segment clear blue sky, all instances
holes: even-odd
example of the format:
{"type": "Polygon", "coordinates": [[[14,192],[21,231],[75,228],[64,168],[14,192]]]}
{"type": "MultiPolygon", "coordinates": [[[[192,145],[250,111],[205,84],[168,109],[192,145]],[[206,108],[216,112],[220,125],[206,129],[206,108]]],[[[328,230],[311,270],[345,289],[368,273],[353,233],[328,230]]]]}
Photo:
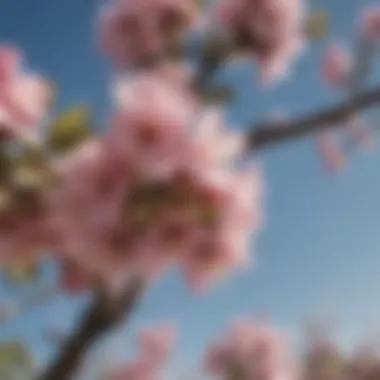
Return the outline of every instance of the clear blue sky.
{"type": "MultiPolygon", "coordinates": [[[[166,319],[178,320],[182,332],[175,358],[176,366],[193,368],[205,342],[214,336],[232,317],[246,314],[267,315],[284,327],[294,330],[307,318],[323,311],[333,311],[340,322],[342,342],[349,344],[353,338],[370,327],[379,327],[380,308],[378,301],[380,257],[380,178],[379,174],[380,148],[366,153],[353,153],[348,169],[335,178],[328,175],[321,168],[312,140],[306,139],[267,150],[259,158],[264,164],[267,185],[266,206],[267,218],[266,225],[255,246],[256,267],[211,290],[206,296],[200,297],[190,294],[177,274],[168,275],[148,293],[128,329],[124,328],[108,342],[110,347],[121,347],[118,356],[130,346],[129,333],[139,326],[166,319]]],[[[109,69],[107,63],[97,55],[93,42],[94,14],[99,1],[93,0],[0,0],[0,40],[17,44],[24,50],[32,67],[55,80],[60,88],[58,110],[80,101],[89,101],[93,106],[100,124],[107,112],[109,69]]],[[[337,100],[337,95],[325,89],[321,83],[318,61],[325,43],[318,43],[309,48],[293,69],[293,77],[270,91],[257,90],[254,80],[249,79],[253,71],[245,67],[220,72],[220,79],[235,85],[238,91],[237,103],[228,110],[228,117],[234,124],[243,126],[267,116],[273,109],[280,108],[291,114],[302,113],[337,100]]],[[[0,327],[0,339],[5,340],[16,337],[26,339],[41,363],[46,363],[55,353],[54,347],[44,340],[42,332],[58,316],[69,330],[81,308],[83,300],[60,299],[0,327]]],[[[327,9],[331,17],[331,37],[349,43],[358,13],[362,6],[372,2],[365,0],[316,0],[313,5],[327,9]]],[[[5,289],[0,290],[0,297],[6,296],[5,289]]]]}

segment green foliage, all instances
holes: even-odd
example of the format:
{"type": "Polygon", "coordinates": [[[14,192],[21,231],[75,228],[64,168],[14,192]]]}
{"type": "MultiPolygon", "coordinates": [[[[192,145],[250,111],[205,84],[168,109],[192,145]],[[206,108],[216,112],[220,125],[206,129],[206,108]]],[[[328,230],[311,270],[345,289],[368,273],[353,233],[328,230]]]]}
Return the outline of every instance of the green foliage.
{"type": "Polygon", "coordinates": [[[15,164],[19,166],[27,167],[40,168],[44,165],[45,161],[45,156],[44,152],[40,146],[32,145],[25,145],[21,147],[19,153],[15,155],[14,160],[15,164]]]}
{"type": "Polygon", "coordinates": [[[234,94],[231,88],[227,86],[219,85],[214,85],[205,89],[203,95],[204,100],[206,103],[219,104],[224,104],[229,102],[233,100],[234,98],[234,94]]]}
{"type": "Polygon", "coordinates": [[[4,342],[0,343],[0,379],[27,379],[31,377],[34,370],[34,360],[30,352],[27,348],[22,342],[18,341],[12,341],[8,342],[4,342]]]}
{"type": "Polygon", "coordinates": [[[39,264],[38,262],[24,263],[18,263],[14,262],[3,266],[1,272],[4,283],[10,287],[25,285],[35,282],[39,279],[41,273],[39,264]]]}
{"type": "Polygon", "coordinates": [[[313,10],[310,14],[306,24],[306,34],[310,39],[315,40],[320,40],[324,38],[328,35],[329,29],[329,17],[327,12],[323,10],[313,10]]]}
{"type": "Polygon", "coordinates": [[[77,145],[90,135],[91,131],[91,110],[85,105],[78,105],[80,106],[75,106],[67,110],[57,118],[48,130],[47,143],[49,148],[54,152],[63,152],[69,150],[77,145]]]}

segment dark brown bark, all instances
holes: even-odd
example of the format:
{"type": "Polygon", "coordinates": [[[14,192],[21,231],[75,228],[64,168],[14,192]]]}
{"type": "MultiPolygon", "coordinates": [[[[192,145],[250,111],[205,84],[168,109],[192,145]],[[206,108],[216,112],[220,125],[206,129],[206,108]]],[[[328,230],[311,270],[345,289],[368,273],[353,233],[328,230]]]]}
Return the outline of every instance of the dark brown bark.
{"type": "Polygon", "coordinates": [[[248,132],[248,141],[249,149],[259,149],[295,138],[300,138],[329,128],[333,128],[338,126],[349,116],[353,113],[376,105],[380,106],[380,86],[364,92],[345,102],[327,109],[323,109],[301,117],[291,120],[280,122],[261,123],[254,125],[252,131],[248,132]]]}
{"type": "Polygon", "coordinates": [[[128,287],[122,296],[117,300],[98,295],[91,306],[83,318],[82,322],[78,328],[64,345],[59,355],[55,361],[37,380],[67,380],[72,379],[80,364],[81,360],[89,346],[103,334],[116,325],[126,317],[130,316],[142,294],[145,285],[140,280],[134,280],[128,287]]]}

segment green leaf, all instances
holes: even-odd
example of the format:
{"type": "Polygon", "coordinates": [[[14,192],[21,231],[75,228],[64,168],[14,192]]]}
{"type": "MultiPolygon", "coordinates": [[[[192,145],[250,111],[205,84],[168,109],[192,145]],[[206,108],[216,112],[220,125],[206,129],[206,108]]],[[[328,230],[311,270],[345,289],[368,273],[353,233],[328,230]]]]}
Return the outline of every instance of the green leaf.
{"type": "Polygon", "coordinates": [[[76,146],[91,134],[91,112],[89,108],[83,104],[79,106],[76,106],[69,109],[57,118],[48,131],[48,146],[55,152],[61,152],[66,151],[76,146]]]}
{"type": "Polygon", "coordinates": [[[9,342],[4,342],[0,344],[0,374],[8,374],[17,372],[17,374],[25,374],[23,375],[31,374],[34,368],[34,360],[30,352],[23,342],[15,341],[9,342]]]}
{"type": "Polygon", "coordinates": [[[306,35],[311,39],[316,40],[320,40],[324,38],[328,35],[329,27],[329,18],[327,12],[323,10],[315,10],[311,12],[311,13],[306,23],[306,35]]]}
{"type": "Polygon", "coordinates": [[[3,267],[2,272],[3,277],[7,285],[13,286],[31,284],[29,283],[34,282],[39,278],[40,274],[40,268],[37,262],[33,262],[31,263],[12,263],[7,265],[3,267]]]}
{"type": "Polygon", "coordinates": [[[219,85],[220,86],[213,86],[205,89],[203,96],[205,101],[208,103],[220,103],[224,104],[233,100],[234,98],[234,94],[231,88],[227,86],[223,86],[219,85]]]}
{"type": "Polygon", "coordinates": [[[37,168],[41,168],[45,163],[46,158],[45,153],[42,148],[43,147],[32,145],[23,145],[17,155],[13,158],[16,165],[20,165],[30,167],[37,168]]]}

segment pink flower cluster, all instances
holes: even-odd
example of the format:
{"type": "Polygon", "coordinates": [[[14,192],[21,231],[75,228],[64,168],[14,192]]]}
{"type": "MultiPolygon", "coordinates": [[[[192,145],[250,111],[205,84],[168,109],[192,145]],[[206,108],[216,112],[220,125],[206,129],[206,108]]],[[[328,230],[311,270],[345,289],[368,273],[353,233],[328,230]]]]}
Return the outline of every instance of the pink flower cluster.
{"type": "Polygon", "coordinates": [[[59,250],[64,256],[104,278],[122,282],[126,275],[137,273],[152,279],[174,263],[179,265],[191,286],[198,287],[204,285],[222,271],[246,264],[249,260],[247,245],[251,233],[259,227],[261,190],[258,167],[238,168],[234,163],[244,147],[242,136],[225,130],[219,110],[212,110],[201,113],[194,98],[179,79],[187,76],[166,68],[143,74],[116,86],[116,110],[109,128],[101,139],[86,142],[56,165],[63,180],[55,196],[56,219],[61,236],[59,250]]]}
{"type": "Polygon", "coordinates": [[[205,360],[205,366],[207,371],[218,379],[270,380],[285,379],[294,379],[294,374],[288,355],[288,349],[284,337],[281,332],[262,322],[247,320],[249,321],[241,321],[232,325],[225,335],[209,347],[205,360]]]}
{"type": "Polygon", "coordinates": [[[378,378],[380,373],[380,362],[379,347],[374,344],[362,344],[358,346],[350,353],[345,352],[340,348],[338,344],[326,336],[310,341],[303,356],[302,367],[302,380],[374,380],[378,378]]]}
{"type": "Polygon", "coordinates": [[[109,373],[106,373],[103,377],[104,380],[155,380],[160,378],[160,374],[163,364],[165,364],[172,349],[176,336],[175,329],[170,325],[160,325],[153,328],[142,331],[139,338],[140,354],[136,359],[128,363],[122,365],[118,368],[109,373]]]}
{"type": "MultiPolygon", "coordinates": [[[[344,350],[323,330],[314,331],[314,335],[308,337],[300,355],[295,353],[291,348],[283,331],[265,322],[256,320],[239,320],[229,326],[228,330],[208,347],[203,358],[203,369],[210,378],[217,380],[354,380],[375,380],[379,378],[380,370],[380,353],[378,345],[368,342],[355,347],[350,353],[344,350]]],[[[163,324],[142,331],[139,336],[138,343],[140,353],[137,358],[110,371],[106,371],[101,380],[154,380],[162,378],[162,369],[167,362],[175,341],[176,335],[174,327],[168,324],[163,324]]]]}
{"type": "Polygon", "coordinates": [[[361,35],[370,41],[376,42],[380,42],[380,5],[372,5],[374,6],[367,7],[364,12],[361,18],[359,26],[361,35]]]}
{"type": "Polygon", "coordinates": [[[262,80],[266,83],[286,74],[290,62],[299,54],[302,47],[304,38],[303,31],[303,0],[221,0],[218,11],[218,18],[224,25],[234,42],[238,47],[255,56],[259,62],[262,80]]]}
{"type": "Polygon", "coordinates": [[[352,68],[352,63],[351,58],[349,54],[342,45],[336,43],[330,45],[327,50],[323,59],[322,66],[322,73],[324,81],[329,85],[340,86],[347,84],[348,77],[351,72],[352,68]]]}
{"type": "Polygon", "coordinates": [[[331,340],[324,337],[316,337],[319,339],[315,339],[309,342],[304,358],[303,367],[303,374],[302,378],[305,380],[343,380],[342,373],[343,375],[342,356],[339,347],[331,340]]]}
{"type": "MultiPolygon", "coordinates": [[[[355,74],[352,58],[348,51],[341,44],[335,43],[331,43],[328,47],[323,57],[321,68],[323,78],[326,84],[333,87],[337,87],[345,92],[350,89],[350,82],[355,74]]],[[[330,172],[335,172],[341,169],[344,165],[346,161],[346,154],[331,133],[322,133],[317,139],[317,145],[324,165],[330,172]]],[[[361,148],[367,148],[371,146],[373,141],[373,137],[368,126],[358,115],[352,114],[344,120],[342,124],[343,128],[342,131],[353,140],[355,146],[361,148]]],[[[380,36],[380,12],[377,6],[372,7],[367,7],[360,20],[360,34],[365,40],[372,41],[376,41],[380,36]]]]}
{"type": "Polygon", "coordinates": [[[29,260],[39,254],[41,250],[47,247],[52,236],[52,230],[46,221],[45,208],[45,196],[38,191],[39,176],[23,167],[11,167],[11,162],[15,162],[15,157],[11,156],[12,152],[17,154],[17,148],[9,149],[10,145],[16,142],[30,143],[41,137],[41,125],[46,117],[51,97],[51,89],[47,82],[37,74],[26,72],[22,69],[20,52],[13,47],[1,45],[0,50],[0,138],[1,142],[0,155],[1,166],[0,207],[0,264],[5,260],[25,258],[29,260]]]}
{"type": "Polygon", "coordinates": [[[52,95],[51,89],[47,82],[40,76],[36,74],[24,72],[21,65],[21,53],[12,47],[6,46],[0,46],[0,132],[13,137],[30,140],[38,138],[39,127],[46,116],[48,108],[52,95]]]}
{"type": "Polygon", "coordinates": [[[100,45],[102,50],[107,54],[111,56],[117,65],[122,67],[128,64],[133,64],[150,57],[154,54],[160,54],[165,50],[166,46],[174,37],[187,29],[196,25],[198,18],[198,9],[194,0],[114,0],[110,5],[103,10],[100,16],[100,45]]]}

